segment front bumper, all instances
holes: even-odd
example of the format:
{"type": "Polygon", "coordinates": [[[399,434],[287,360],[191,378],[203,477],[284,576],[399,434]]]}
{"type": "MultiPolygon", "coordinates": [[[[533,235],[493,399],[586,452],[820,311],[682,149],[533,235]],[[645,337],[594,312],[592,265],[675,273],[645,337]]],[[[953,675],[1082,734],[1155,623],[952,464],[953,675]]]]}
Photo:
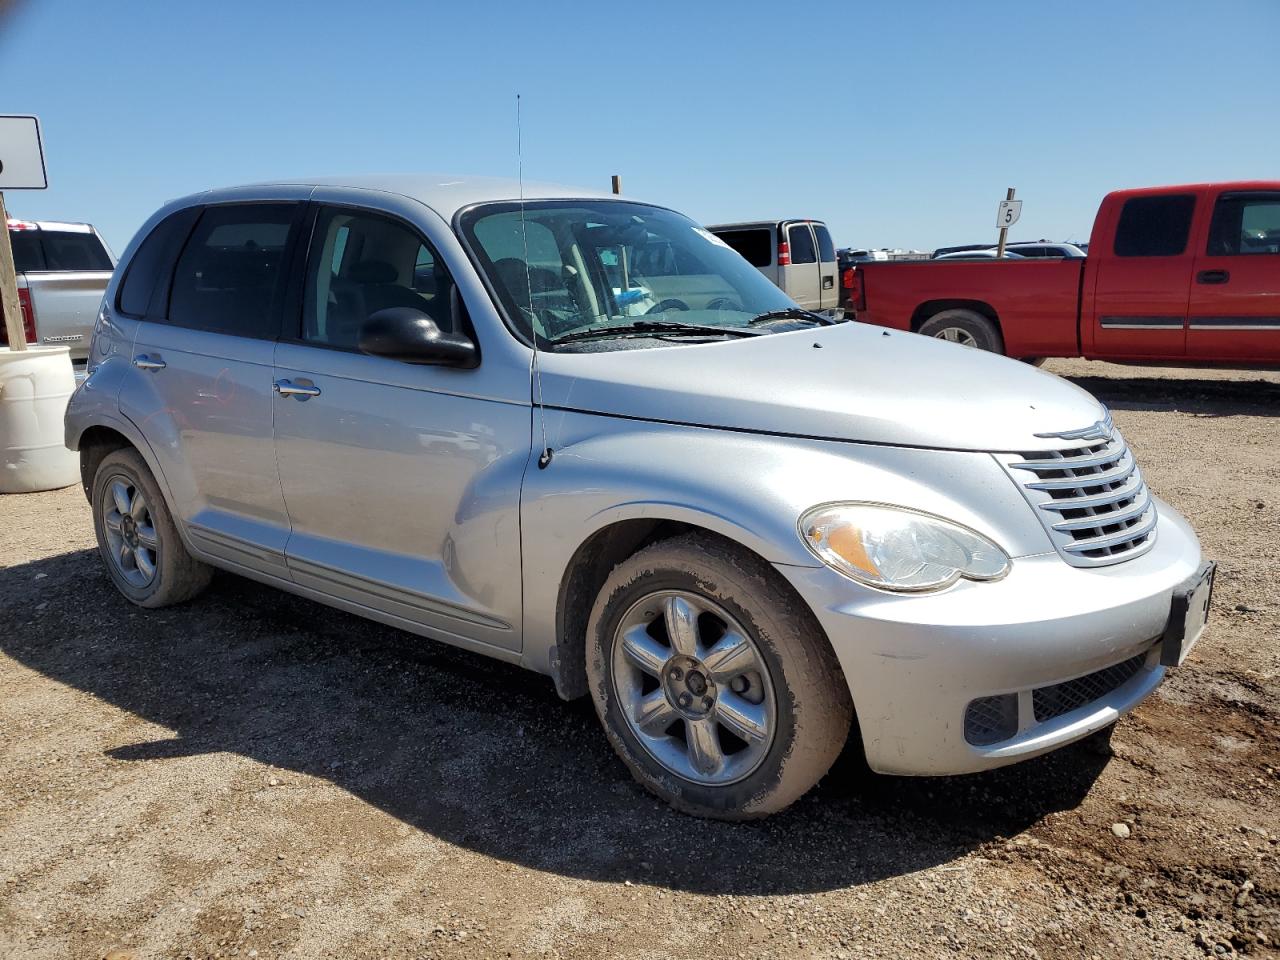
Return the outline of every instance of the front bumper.
{"type": "Polygon", "coordinates": [[[905,775],[944,775],[985,770],[1048,752],[1103,728],[1134,707],[1160,684],[1165,674],[1155,645],[1168,621],[1173,590],[1200,568],[1201,551],[1193,530],[1171,507],[1157,500],[1160,518],[1154,547],[1143,556],[1107,567],[1077,568],[1064,563],[1056,553],[1016,558],[1007,577],[996,583],[961,582],[935,595],[898,595],[865,588],[824,567],[777,566],[810,605],[828,634],[850,687],[870,767],[878,772],[905,775]],[[1049,719],[1036,720],[1032,691],[1079,678],[1145,655],[1141,668],[1103,695],[1049,719]],[[1014,693],[1018,709],[1015,735],[983,747],[965,739],[965,711],[973,700],[1014,693]]]}

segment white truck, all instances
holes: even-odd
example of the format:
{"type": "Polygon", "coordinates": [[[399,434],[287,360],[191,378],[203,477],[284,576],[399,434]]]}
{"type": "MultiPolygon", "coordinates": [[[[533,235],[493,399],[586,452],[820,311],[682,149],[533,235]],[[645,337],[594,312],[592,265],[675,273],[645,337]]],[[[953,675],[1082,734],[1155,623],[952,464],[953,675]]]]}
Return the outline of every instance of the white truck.
{"type": "MultiPolygon", "coordinates": [[[[64,345],[70,348],[70,356],[78,375],[82,374],[87,359],[90,337],[102,298],[115,266],[115,258],[94,227],[86,223],[20,220],[10,218],[7,222],[14,258],[22,320],[28,343],[51,346],[64,345]]],[[[4,324],[0,321],[0,344],[8,344],[4,324]]]]}

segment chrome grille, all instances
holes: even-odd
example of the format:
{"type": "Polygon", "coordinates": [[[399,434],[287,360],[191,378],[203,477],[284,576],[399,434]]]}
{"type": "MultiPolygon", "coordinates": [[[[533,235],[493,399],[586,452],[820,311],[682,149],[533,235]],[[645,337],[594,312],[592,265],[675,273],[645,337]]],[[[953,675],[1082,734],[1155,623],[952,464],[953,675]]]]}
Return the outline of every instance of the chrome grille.
{"type": "Polygon", "coordinates": [[[1096,433],[1089,438],[1071,439],[1071,445],[1046,451],[997,456],[1031,503],[1059,553],[1075,566],[1098,566],[1119,562],[1143,554],[1153,545],[1157,520],[1157,511],[1126,442],[1107,420],[1099,425],[1096,433]]]}
{"type": "Polygon", "coordinates": [[[1036,720],[1042,722],[1061,716],[1071,711],[1102,698],[1127,682],[1141,670],[1149,654],[1145,651],[1130,659],[1076,679],[1033,690],[1033,707],[1036,720]]]}

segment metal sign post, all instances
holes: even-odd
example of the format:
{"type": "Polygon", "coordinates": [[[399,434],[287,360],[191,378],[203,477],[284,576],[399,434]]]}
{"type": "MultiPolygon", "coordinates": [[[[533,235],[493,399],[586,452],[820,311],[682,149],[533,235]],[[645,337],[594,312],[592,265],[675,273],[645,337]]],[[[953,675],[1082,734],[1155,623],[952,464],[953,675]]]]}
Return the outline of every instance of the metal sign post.
{"type": "Polygon", "coordinates": [[[16,273],[8,227],[8,217],[4,201],[4,189],[47,189],[47,180],[38,119],[33,116],[0,116],[0,304],[10,349],[18,351],[28,350],[16,282],[16,273]]]}
{"type": "Polygon", "coordinates": [[[1020,216],[1022,202],[1014,200],[1015,188],[1009,187],[1007,191],[1006,200],[1001,202],[998,207],[997,226],[999,233],[997,252],[997,258],[1004,259],[1008,228],[1017,222],[1020,216]]]}

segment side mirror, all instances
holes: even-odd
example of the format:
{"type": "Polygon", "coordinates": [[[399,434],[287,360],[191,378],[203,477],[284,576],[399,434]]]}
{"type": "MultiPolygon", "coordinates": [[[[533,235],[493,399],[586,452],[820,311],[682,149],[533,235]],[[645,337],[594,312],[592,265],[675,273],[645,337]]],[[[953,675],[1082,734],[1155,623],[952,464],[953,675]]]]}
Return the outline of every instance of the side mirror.
{"type": "Polygon", "coordinates": [[[475,343],[466,335],[442,332],[434,320],[425,313],[412,307],[393,307],[374,312],[361,327],[358,345],[362,352],[407,363],[430,365],[440,365],[470,368],[478,365],[479,354],[475,343]]]}

